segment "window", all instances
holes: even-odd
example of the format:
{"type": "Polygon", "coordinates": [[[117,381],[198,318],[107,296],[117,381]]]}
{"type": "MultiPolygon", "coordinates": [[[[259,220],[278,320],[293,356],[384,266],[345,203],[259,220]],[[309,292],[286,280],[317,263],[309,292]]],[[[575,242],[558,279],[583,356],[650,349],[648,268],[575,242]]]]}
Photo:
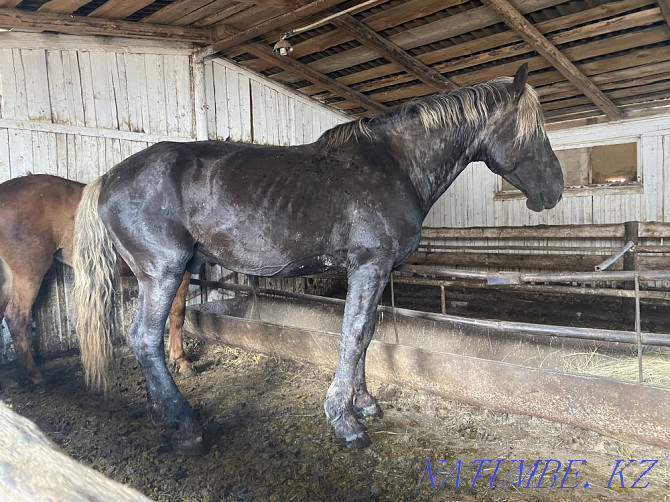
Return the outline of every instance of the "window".
{"type": "MultiPolygon", "coordinates": [[[[638,173],[638,142],[629,142],[617,144],[593,146],[555,151],[564,173],[565,185],[567,189],[610,187],[637,187],[641,185],[638,173]]],[[[520,193],[517,189],[503,179],[499,193],[520,193]]]]}

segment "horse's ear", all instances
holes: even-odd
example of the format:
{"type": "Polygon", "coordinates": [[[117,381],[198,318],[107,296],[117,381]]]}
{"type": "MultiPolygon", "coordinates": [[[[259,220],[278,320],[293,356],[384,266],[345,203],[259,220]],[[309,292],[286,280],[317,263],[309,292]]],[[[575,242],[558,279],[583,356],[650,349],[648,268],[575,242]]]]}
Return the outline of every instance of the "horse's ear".
{"type": "Polygon", "coordinates": [[[525,89],[526,82],[528,74],[528,63],[523,63],[518,69],[514,77],[513,84],[513,88],[515,95],[515,101],[519,100],[525,89]]]}

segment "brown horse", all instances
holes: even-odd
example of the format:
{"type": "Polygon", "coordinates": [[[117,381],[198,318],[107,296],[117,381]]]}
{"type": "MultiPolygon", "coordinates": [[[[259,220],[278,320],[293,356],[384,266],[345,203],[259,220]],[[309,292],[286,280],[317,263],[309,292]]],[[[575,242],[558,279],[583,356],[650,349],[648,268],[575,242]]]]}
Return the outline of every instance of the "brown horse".
{"type": "MultiPolygon", "coordinates": [[[[20,380],[26,379],[38,386],[46,380],[34,361],[32,342],[32,307],[44,277],[56,258],[69,265],[72,252],[75,213],[82,195],[84,184],[54,176],[37,174],[15,178],[0,184],[0,320],[4,316],[14,343],[20,380]]],[[[180,373],[192,373],[192,367],[183,350],[182,335],[186,296],[191,275],[187,272],[170,311],[170,360],[180,373]]]]}

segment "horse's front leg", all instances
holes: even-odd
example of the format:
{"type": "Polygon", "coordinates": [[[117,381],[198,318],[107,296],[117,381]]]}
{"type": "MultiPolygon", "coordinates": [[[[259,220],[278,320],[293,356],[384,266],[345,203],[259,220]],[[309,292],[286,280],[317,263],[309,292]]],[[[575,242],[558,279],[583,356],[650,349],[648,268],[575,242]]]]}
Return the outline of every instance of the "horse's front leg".
{"type": "Polygon", "coordinates": [[[128,335],[129,342],[140,364],[147,390],[148,408],[150,415],[154,421],[158,421],[169,428],[175,430],[172,436],[172,444],[176,451],[186,454],[201,454],[204,450],[201,428],[185,398],[180,393],[169,372],[165,361],[163,332],[169,309],[182,278],[181,274],[164,274],[159,278],[142,277],[139,281],[139,299],[137,313],[128,335]]]}
{"type": "Polygon", "coordinates": [[[370,440],[355,416],[353,399],[356,388],[357,367],[367,348],[373,335],[376,318],[376,308],[391,271],[391,263],[374,262],[365,264],[349,272],[348,289],[339,352],[339,361],[335,377],[328,391],[324,407],[327,419],[334,429],[336,441],[348,447],[364,448],[370,444],[370,440]]]}
{"type": "MultiPolygon", "coordinates": [[[[383,414],[375,398],[369,392],[366,384],[365,367],[365,363],[367,348],[366,348],[360,358],[357,365],[356,370],[354,384],[355,382],[355,391],[353,401],[353,409],[356,417],[360,419],[371,418],[381,418],[383,414]]],[[[373,334],[369,335],[371,340],[373,334]]]]}

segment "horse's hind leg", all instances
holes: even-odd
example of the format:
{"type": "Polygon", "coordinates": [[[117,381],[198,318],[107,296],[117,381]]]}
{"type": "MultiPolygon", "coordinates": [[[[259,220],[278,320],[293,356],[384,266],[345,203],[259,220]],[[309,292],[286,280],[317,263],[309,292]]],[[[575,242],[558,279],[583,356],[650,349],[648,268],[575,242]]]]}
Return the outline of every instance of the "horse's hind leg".
{"type": "Polygon", "coordinates": [[[169,358],[171,366],[179,373],[185,376],[192,376],[196,374],[192,364],[188,360],[183,348],[183,326],[185,318],[185,313],[187,294],[191,276],[190,272],[186,271],[170,309],[169,316],[169,358]]]}
{"type": "Polygon", "coordinates": [[[4,261],[0,259],[0,322],[4,315],[5,309],[9,301],[12,289],[13,281],[13,276],[9,267],[4,261]]]}
{"type": "MultiPolygon", "coordinates": [[[[360,419],[371,418],[382,418],[382,411],[376,400],[368,391],[366,383],[365,370],[365,362],[367,349],[366,347],[357,364],[354,382],[355,390],[353,401],[353,408],[355,416],[360,419]]],[[[372,337],[373,333],[366,336],[372,337]]]]}
{"type": "Polygon", "coordinates": [[[12,291],[5,312],[5,319],[11,335],[16,354],[19,376],[21,380],[27,379],[36,385],[44,384],[45,379],[35,362],[33,354],[32,333],[32,306],[39,290],[40,281],[20,276],[14,275],[12,291]]]}
{"type": "Polygon", "coordinates": [[[392,263],[367,263],[349,273],[349,287],[347,295],[339,352],[339,361],[335,377],[328,391],[324,407],[328,421],[333,426],[336,441],[349,447],[365,447],[370,444],[370,440],[355,417],[353,400],[356,388],[356,379],[359,360],[363,357],[372,337],[376,318],[376,308],[390,273],[392,263]]]}
{"type": "Polygon", "coordinates": [[[128,337],[131,346],[140,364],[147,390],[149,412],[153,419],[159,421],[171,429],[176,429],[171,438],[175,450],[187,454],[201,454],[203,449],[201,429],[187,401],[180,393],[167,368],[164,353],[164,328],[170,307],[182,279],[182,274],[166,272],[158,273],[154,270],[151,277],[139,274],[139,299],[136,317],[131,325],[128,337]]]}

